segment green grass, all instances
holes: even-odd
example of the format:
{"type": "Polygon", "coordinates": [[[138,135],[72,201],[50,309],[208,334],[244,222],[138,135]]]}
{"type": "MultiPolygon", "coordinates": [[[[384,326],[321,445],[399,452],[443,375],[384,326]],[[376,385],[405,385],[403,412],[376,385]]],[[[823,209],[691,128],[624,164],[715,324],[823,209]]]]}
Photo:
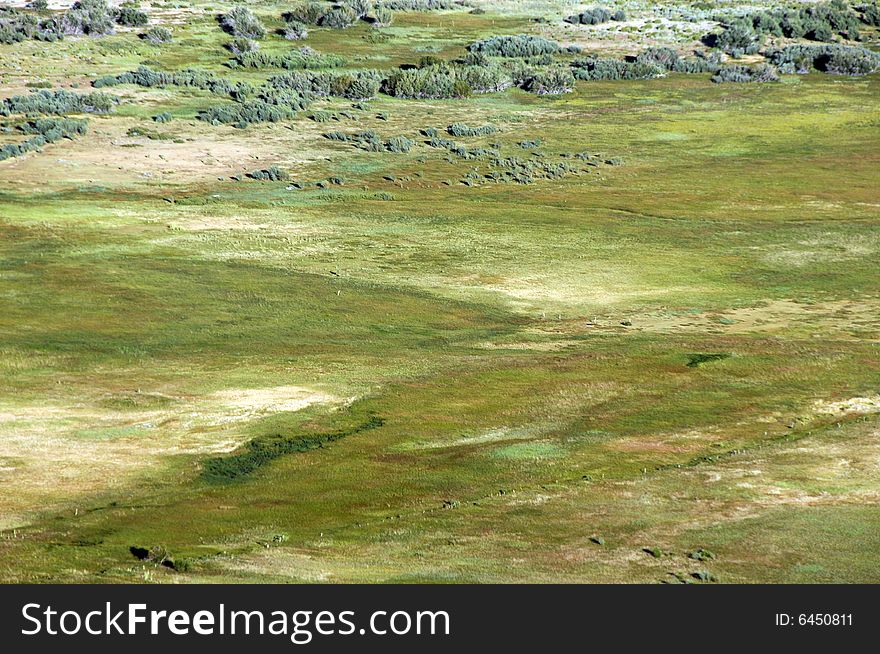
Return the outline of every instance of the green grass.
{"type": "MultiPolygon", "coordinates": [[[[196,122],[193,115],[217,98],[185,89],[112,88],[126,99],[113,116],[92,119],[88,135],[0,166],[0,483],[17,490],[1,500],[0,581],[657,582],[708,570],[722,582],[877,582],[877,413],[823,414],[820,403],[876,395],[880,378],[877,191],[880,79],[807,75],[775,85],[713,85],[705,74],[641,82],[580,82],[572,95],[547,99],[516,90],[465,99],[423,102],[377,97],[362,112],[335,98],[309,110],[351,111],[355,118],[317,124],[306,117],[239,130],[196,122]],[[456,182],[476,164],[426,146],[418,131],[457,123],[498,126],[498,134],[456,139],[472,148],[497,142],[505,156],[532,157],[518,142],[540,138],[546,158],[586,151],[625,162],[527,186],[488,184],[470,189],[456,182]],[[406,136],[417,141],[408,154],[370,153],[321,138],[336,129],[406,136]],[[276,164],[307,188],[230,178],[276,164]],[[296,411],[272,405],[290,387],[330,397],[296,411]],[[131,547],[168,554],[176,568],[133,556],[131,547]],[[703,547],[716,558],[695,563],[686,553],[703,547]],[[175,119],[158,127],[150,117],[167,109],[175,119]],[[345,178],[344,186],[315,187],[332,175],[345,178]],[[128,135],[132,127],[171,138],[128,135]]],[[[277,71],[232,70],[213,11],[174,27],[175,42],[157,49],[129,34],[2,47],[4,94],[35,78],[86,86],[90,77],[129,70],[145,61],[162,70],[198,65],[255,84],[277,71]]],[[[386,42],[369,43],[365,24],[346,31],[313,30],[304,44],[345,57],[351,66],[387,68],[416,61],[428,48],[451,58],[477,37],[546,29],[517,12],[479,14],[399,14],[386,42]]],[[[262,49],[276,53],[300,45],[270,35],[262,49]]],[[[279,16],[281,7],[267,3],[257,13],[279,16]]]]}

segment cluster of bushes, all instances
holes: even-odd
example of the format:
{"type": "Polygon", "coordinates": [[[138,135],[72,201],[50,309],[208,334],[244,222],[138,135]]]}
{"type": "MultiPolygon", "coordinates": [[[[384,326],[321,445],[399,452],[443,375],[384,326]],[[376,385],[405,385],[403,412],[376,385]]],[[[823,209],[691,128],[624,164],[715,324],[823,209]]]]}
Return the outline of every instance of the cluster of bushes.
{"type": "Polygon", "coordinates": [[[633,60],[638,64],[644,64],[657,67],[664,71],[687,73],[695,73],[716,72],[721,64],[721,55],[717,52],[704,53],[699,51],[695,57],[681,57],[673,48],[663,47],[648,47],[633,60]]]}
{"type": "Polygon", "coordinates": [[[216,483],[227,483],[248,475],[275,459],[285,455],[312,450],[352,435],[380,427],[384,424],[384,419],[374,416],[363,423],[351,428],[322,433],[316,432],[308,432],[287,434],[272,433],[258,437],[248,442],[239,453],[206,460],[203,465],[202,475],[206,480],[216,483]]]}
{"type": "Polygon", "coordinates": [[[513,83],[509,72],[499,66],[473,66],[445,63],[418,68],[394,71],[383,83],[383,91],[392,96],[406,98],[457,98],[466,97],[473,93],[482,93],[498,91],[510,87],[513,83]]]}
{"type": "Polygon", "coordinates": [[[259,49],[259,43],[255,40],[244,37],[235,37],[223,46],[234,55],[236,56],[255,51],[259,49]]]}
{"type": "Polygon", "coordinates": [[[199,112],[196,117],[213,125],[227,124],[239,128],[244,128],[251,124],[266,122],[279,122],[293,117],[298,109],[306,108],[302,106],[293,106],[289,104],[270,103],[262,99],[239,102],[213,106],[199,112]]]}
{"type": "Polygon", "coordinates": [[[440,149],[444,149],[457,156],[464,159],[485,159],[487,158],[496,159],[500,156],[496,149],[483,148],[481,147],[469,148],[452,140],[443,138],[434,134],[426,143],[431,147],[440,149]]]}
{"type": "Polygon", "coordinates": [[[582,80],[628,80],[651,79],[659,77],[665,73],[665,69],[655,63],[647,61],[638,61],[631,62],[610,58],[584,58],[573,60],[572,65],[573,73],[576,78],[582,80]]]}
{"type": "Polygon", "coordinates": [[[621,22],[627,19],[625,11],[621,9],[612,11],[604,7],[595,7],[578,14],[570,16],[564,19],[567,22],[573,24],[581,24],[594,25],[612,21],[616,21],[621,22]]]}
{"type": "Polygon", "coordinates": [[[417,11],[424,12],[438,10],[448,10],[461,8],[465,4],[460,0],[383,0],[382,5],[390,10],[401,11],[417,11]]]}
{"type": "Polygon", "coordinates": [[[0,161],[19,156],[31,152],[39,151],[46,144],[53,143],[65,138],[72,139],[87,132],[88,120],[68,119],[70,118],[50,119],[43,118],[26,122],[15,127],[19,132],[32,137],[19,143],[0,146],[0,161]]]}
{"type": "Polygon", "coordinates": [[[282,31],[282,36],[288,40],[302,40],[306,38],[308,34],[308,30],[307,25],[299,21],[293,20],[287,20],[282,31]]]}
{"type": "Polygon", "coordinates": [[[561,66],[554,66],[538,70],[525,81],[523,88],[530,92],[541,95],[553,95],[572,92],[574,88],[575,78],[570,68],[561,66]]]}
{"type": "MultiPolygon", "coordinates": [[[[837,35],[854,40],[860,39],[859,30],[860,16],[847,4],[841,0],[833,0],[793,9],[756,12],[736,17],[726,22],[724,30],[719,34],[709,34],[703,39],[709,45],[717,47],[734,56],[755,53],[761,48],[767,36],[794,38],[804,38],[816,41],[833,41],[837,35]]],[[[867,20],[873,20],[873,14],[869,9],[860,14],[867,20]]]]}
{"type": "Polygon", "coordinates": [[[132,27],[144,26],[149,22],[149,18],[147,14],[140,9],[134,6],[128,6],[124,5],[115,10],[115,19],[117,24],[132,27]]]}
{"type": "Polygon", "coordinates": [[[484,136],[496,133],[497,132],[497,128],[489,124],[478,127],[469,126],[463,123],[454,123],[447,127],[447,132],[452,135],[458,137],[465,137],[484,136]]]}
{"type": "Polygon", "coordinates": [[[363,101],[373,98],[379,91],[381,80],[381,76],[377,71],[371,70],[347,71],[343,73],[327,72],[298,71],[274,76],[267,81],[270,86],[277,89],[285,89],[294,91],[303,97],[323,97],[336,96],[359,101],[363,101]]]}
{"type": "Polygon", "coordinates": [[[254,171],[247,175],[253,179],[267,181],[285,181],[289,180],[289,175],[286,171],[275,165],[272,165],[267,168],[254,171]]]}
{"type": "Polygon", "coordinates": [[[880,6],[876,1],[857,6],[856,8],[859,12],[859,18],[863,24],[874,26],[880,26],[880,6]]]}
{"type": "Polygon", "coordinates": [[[47,17],[41,17],[33,13],[5,7],[0,8],[0,43],[9,44],[32,39],[46,41],[55,41],[61,39],[66,35],[82,35],[97,36],[113,33],[116,24],[127,26],[141,26],[148,23],[148,15],[136,7],[125,5],[118,8],[111,8],[105,0],[78,0],[66,11],[47,17]]]}
{"type": "Polygon", "coordinates": [[[103,114],[111,112],[118,100],[116,96],[99,92],[80,94],[64,90],[39,90],[26,95],[13,96],[0,101],[0,115],[5,116],[18,114],[64,115],[74,113],[86,113],[103,114]]]}
{"type": "Polygon", "coordinates": [[[330,140],[344,142],[352,143],[357,147],[368,151],[379,152],[383,152],[404,153],[409,152],[414,144],[414,141],[403,136],[396,136],[386,140],[382,140],[374,130],[363,130],[353,134],[349,134],[337,131],[325,133],[324,137],[330,140]]]}
{"type": "Polygon", "coordinates": [[[341,0],[331,4],[312,1],[300,5],[285,13],[282,17],[288,25],[316,25],[322,27],[336,29],[345,29],[362,20],[378,26],[391,24],[393,18],[389,7],[385,4],[380,5],[368,0],[341,0]]]}
{"type": "Polygon", "coordinates": [[[341,67],[346,63],[342,56],[320,53],[308,47],[304,47],[281,53],[268,53],[256,51],[243,52],[235,56],[235,63],[241,67],[257,69],[276,68],[292,70],[330,68],[341,67]]]}
{"type": "Polygon", "coordinates": [[[540,36],[522,34],[510,36],[495,36],[472,43],[467,48],[469,52],[498,57],[530,57],[557,53],[561,50],[561,46],[555,42],[540,36]]]}
{"type": "Polygon", "coordinates": [[[755,66],[733,65],[721,66],[711,79],[716,83],[732,82],[743,83],[756,83],[777,82],[779,79],[776,69],[772,66],[767,64],[759,64],[755,66]]]}
{"type": "Polygon", "coordinates": [[[220,16],[219,20],[222,28],[232,36],[237,37],[251,39],[260,39],[266,36],[266,28],[259,19],[255,16],[251,10],[243,6],[235,6],[228,12],[220,16]]]}
{"type": "Polygon", "coordinates": [[[100,88],[125,84],[132,84],[149,88],[153,87],[162,88],[171,86],[195,88],[208,91],[215,94],[233,97],[244,93],[243,84],[232,82],[213,73],[198,69],[186,69],[175,72],[157,71],[142,65],[135,70],[116,75],[110,75],[99,78],[92,82],[93,87],[100,88]]]}
{"type": "Polygon", "coordinates": [[[851,75],[865,75],[880,69],[880,54],[863,47],[832,44],[815,45],[792,45],[768,52],[767,57],[770,62],[778,67],[782,73],[806,73],[814,69],[834,74],[851,75]]]}
{"type": "Polygon", "coordinates": [[[171,30],[165,27],[156,26],[148,29],[141,36],[141,38],[155,45],[167,43],[172,41],[172,34],[171,30]]]}

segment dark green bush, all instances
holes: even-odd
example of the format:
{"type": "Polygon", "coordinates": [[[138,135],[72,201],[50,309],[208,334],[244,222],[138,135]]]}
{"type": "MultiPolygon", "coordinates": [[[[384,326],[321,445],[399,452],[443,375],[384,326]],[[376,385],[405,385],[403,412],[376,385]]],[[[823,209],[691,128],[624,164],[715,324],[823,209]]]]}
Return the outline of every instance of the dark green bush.
{"type": "Polygon", "coordinates": [[[497,128],[492,125],[485,125],[478,127],[472,127],[462,123],[454,123],[447,127],[447,132],[452,135],[457,137],[474,136],[486,136],[497,132],[497,128]]]}
{"type": "MultiPolygon", "coordinates": [[[[206,460],[203,465],[202,476],[208,481],[216,483],[230,482],[251,474],[263,466],[284,455],[317,449],[340,439],[380,427],[384,424],[384,420],[378,417],[373,417],[357,427],[325,433],[303,433],[285,434],[279,433],[258,437],[248,442],[240,453],[206,460]]],[[[331,178],[331,183],[342,183],[341,178],[331,178]]]]}
{"type": "Polygon", "coordinates": [[[295,20],[292,20],[287,22],[282,32],[285,39],[290,40],[302,40],[306,38],[308,34],[308,32],[306,24],[295,20]]]}
{"type": "Polygon", "coordinates": [[[319,53],[308,46],[282,53],[270,53],[255,51],[242,53],[236,56],[235,61],[238,65],[247,68],[261,69],[268,68],[277,68],[290,70],[331,68],[344,66],[345,60],[337,55],[319,53]]]}
{"type": "Polygon", "coordinates": [[[480,53],[488,56],[505,57],[529,57],[547,54],[555,54],[561,50],[559,44],[555,42],[540,36],[522,34],[510,36],[498,36],[492,37],[472,43],[467,48],[469,52],[480,53]]]}
{"type": "Polygon", "coordinates": [[[249,173],[248,176],[256,180],[273,181],[285,181],[289,180],[289,174],[284,170],[274,165],[264,169],[259,170],[249,173]]]}
{"type": "Polygon", "coordinates": [[[146,13],[139,9],[134,7],[128,7],[124,6],[115,10],[115,21],[120,25],[134,27],[146,25],[150,20],[146,13]]]}
{"type": "Polygon", "coordinates": [[[143,39],[153,44],[164,44],[172,41],[172,32],[168,28],[162,27],[152,27],[146,30],[142,36],[143,39]]]}
{"type": "Polygon", "coordinates": [[[262,39],[266,34],[266,29],[260,20],[255,16],[251,10],[243,6],[235,6],[229,11],[221,16],[220,21],[221,27],[233,36],[251,39],[262,39]]]}
{"type": "Polygon", "coordinates": [[[772,66],[765,64],[759,64],[755,66],[729,65],[720,67],[711,80],[716,83],[732,82],[741,83],[755,83],[777,82],[779,79],[776,69],[772,66]]]}
{"type": "Polygon", "coordinates": [[[85,113],[104,114],[109,113],[118,102],[118,97],[109,94],[98,92],[80,94],[65,90],[39,90],[26,95],[12,96],[0,101],[0,115],[24,114],[62,115],[74,113],[85,113]]]}
{"type": "Polygon", "coordinates": [[[575,79],[571,71],[568,67],[556,66],[537,71],[534,75],[525,82],[523,88],[529,92],[541,95],[553,95],[572,92],[574,88],[575,79]]]}
{"type": "Polygon", "coordinates": [[[603,23],[612,20],[626,20],[625,12],[621,18],[614,18],[618,12],[612,13],[609,9],[602,7],[594,7],[583,12],[569,17],[565,19],[566,22],[574,24],[583,24],[594,25],[603,23]]]}
{"type": "Polygon", "coordinates": [[[607,58],[585,58],[572,61],[572,68],[575,78],[582,80],[627,80],[650,79],[662,76],[665,72],[663,68],[653,63],[633,62],[607,58]]]}
{"type": "Polygon", "coordinates": [[[880,54],[863,47],[832,44],[814,45],[796,44],[768,52],[767,57],[770,62],[779,67],[780,71],[788,73],[806,73],[813,69],[834,74],[853,75],[861,75],[868,74],[880,69],[880,54]]]}
{"type": "Polygon", "coordinates": [[[62,139],[72,139],[86,133],[88,121],[75,119],[61,118],[47,118],[28,121],[17,126],[16,130],[32,137],[18,143],[0,146],[0,161],[19,156],[31,152],[39,151],[44,145],[56,142],[62,139]]]}

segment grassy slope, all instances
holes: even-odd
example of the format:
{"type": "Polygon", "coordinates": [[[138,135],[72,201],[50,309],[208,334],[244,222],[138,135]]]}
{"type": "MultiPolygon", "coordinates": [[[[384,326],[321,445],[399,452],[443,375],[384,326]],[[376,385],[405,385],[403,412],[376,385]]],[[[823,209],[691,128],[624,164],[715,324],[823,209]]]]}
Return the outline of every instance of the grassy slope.
{"type": "MultiPolygon", "coordinates": [[[[513,92],[468,100],[417,104],[381,98],[355,123],[325,127],[299,120],[306,137],[280,126],[203,130],[218,146],[239,142],[266,162],[290,165],[297,179],[347,178],[341,190],[290,192],[281,185],[169,174],[158,180],[112,173],[108,166],[80,185],[46,167],[66,151],[85,158],[91,136],[0,167],[6,190],[0,205],[3,291],[0,318],[3,408],[35,415],[25,427],[57,436],[58,459],[123,441],[131,458],[204,430],[206,439],[232,440],[349,428],[374,414],[386,424],[313,451],[282,457],[242,481],[221,485],[200,480],[198,453],[163,454],[101,489],[44,479],[5,501],[9,527],[29,524],[0,540],[0,576],[7,580],[292,580],[651,581],[696,569],[683,552],[705,545],[718,555],[707,567],[727,581],[876,581],[877,423],[815,416],[812,402],[877,393],[877,352],[877,79],[847,80],[813,76],[762,87],[714,86],[702,75],[649,82],[580,84],[576,94],[552,101],[513,92]],[[493,122],[504,130],[497,138],[510,153],[518,140],[541,136],[545,153],[599,151],[627,162],[594,175],[526,186],[447,187],[469,168],[421,145],[408,155],[366,153],[319,138],[324,129],[374,127],[384,135],[407,134],[457,120],[493,122]],[[258,417],[228,426],[191,426],[173,406],[166,422],[142,427],[143,393],[155,393],[198,408],[218,390],[283,386],[320,387],[354,403],[258,417]],[[127,552],[130,545],[161,545],[192,563],[187,574],[141,566],[127,552]],[[766,302],[798,300],[799,312],[775,323],[766,302]],[[729,352],[732,357],[689,369],[688,355],[697,352],[729,352]],[[308,156],[277,153],[301,137],[308,156]],[[756,320],[744,324],[733,310],[758,306],[756,320]],[[658,560],[640,551],[647,545],[671,552],[658,560]],[[61,416],[46,407],[81,408],[61,416]],[[846,534],[829,542],[831,528],[846,534]]],[[[192,39],[156,58],[162,66],[220,63],[218,32],[207,19],[192,27],[192,39]]],[[[368,48],[353,34],[350,50],[394,64],[412,59],[426,29],[407,16],[389,44],[368,48]]],[[[185,117],[161,128],[186,138],[192,110],[210,99],[173,93],[166,99],[185,117]]],[[[156,112],[129,103],[100,125],[112,135],[156,112]]],[[[126,53],[64,76],[124,69],[139,59],[126,53]]],[[[17,450],[9,463],[25,482],[39,470],[17,450]]],[[[58,44],[65,62],[78,48],[108,48],[109,40],[58,44]]],[[[488,19],[469,18],[474,22],[473,35],[493,29],[488,19]]]]}

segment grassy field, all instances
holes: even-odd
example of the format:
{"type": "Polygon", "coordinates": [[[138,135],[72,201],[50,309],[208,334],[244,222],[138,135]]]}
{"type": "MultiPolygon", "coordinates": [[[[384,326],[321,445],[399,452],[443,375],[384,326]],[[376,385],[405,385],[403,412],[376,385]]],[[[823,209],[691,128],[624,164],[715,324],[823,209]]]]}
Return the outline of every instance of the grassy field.
{"type": "MultiPolygon", "coordinates": [[[[235,128],[196,121],[195,112],[219,100],[204,90],[123,85],[105,89],[123,99],[112,115],[91,117],[88,133],[0,163],[0,580],[7,582],[880,582],[880,192],[880,74],[850,78],[814,72],[767,84],[714,84],[708,75],[671,73],[657,80],[579,81],[573,93],[545,97],[517,89],[457,99],[406,100],[381,94],[360,108],[343,99],[322,99],[293,120],[235,128]],[[557,161],[584,151],[615,162],[528,184],[459,183],[482,164],[427,145],[419,130],[459,123],[496,126],[495,134],[455,139],[469,147],[498,147],[504,155],[557,161]],[[372,152],[322,137],[325,132],[365,130],[416,141],[409,153],[372,152]],[[244,174],[273,164],[290,172],[291,182],[256,181],[244,174]],[[318,110],[337,114],[322,124],[306,117],[318,110]],[[174,115],[168,124],[150,120],[161,110],[174,115]]],[[[94,77],[132,70],[144,62],[161,71],[197,66],[256,84],[281,71],[229,69],[215,14],[226,5],[156,6],[147,8],[154,24],[172,25],[175,41],[157,48],[124,28],[109,36],[0,46],[0,98],[25,93],[35,80],[85,93],[94,77]]],[[[571,4],[506,2],[487,12],[399,12],[379,41],[363,23],[344,31],[315,28],[303,43],[267,36],[260,49],[280,52],[302,44],[344,56],[352,68],[392,69],[427,54],[453,59],[478,37],[529,32],[636,55],[637,32],[624,39],[560,24],[571,4]]],[[[286,6],[267,2],[248,5],[275,29],[286,6]]]]}

